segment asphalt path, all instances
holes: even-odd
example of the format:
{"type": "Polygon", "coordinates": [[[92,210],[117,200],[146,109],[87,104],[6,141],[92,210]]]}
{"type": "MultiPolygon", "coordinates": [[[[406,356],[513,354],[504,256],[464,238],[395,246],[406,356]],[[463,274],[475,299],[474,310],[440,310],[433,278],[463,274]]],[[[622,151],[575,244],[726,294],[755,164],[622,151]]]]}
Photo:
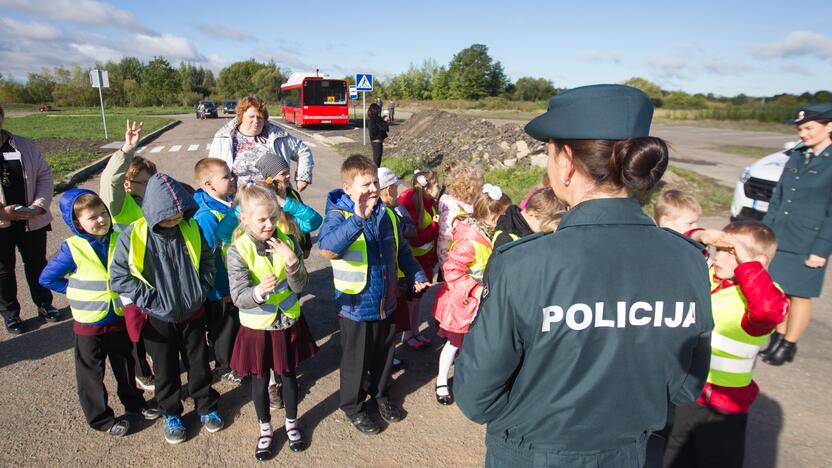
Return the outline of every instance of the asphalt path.
{"type": "MultiPolygon", "coordinates": [[[[224,382],[214,385],[221,393],[220,411],[228,426],[216,435],[200,432],[191,400],[185,403],[189,441],[174,447],[163,442],[161,422],[139,424],[127,438],[116,440],[88,429],[77,401],[74,376],[73,337],[70,318],[53,325],[37,319],[18,260],[19,296],[28,333],[17,337],[0,332],[0,386],[6,393],[0,414],[0,464],[5,465],[235,465],[252,463],[257,427],[248,385],[239,387],[224,382]]],[[[397,354],[409,364],[396,374],[392,394],[408,414],[403,422],[388,426],[380,436],[366,436],[356,432],[337,407],[339,345],[337,324],[332,303],[331,270],[315,249],[306,263],[311,275],[309,291],[303,295],[304,311],[321,352],[302,366],[299,376],[303,396],[300,407],[301,424],[312,443],[308,451],[298,454],[289,452],[279,431],[277,462],[286,465],[351,466],[480,466],[484,457],[483,428],[466,420],[456,407],[440,407],[433,398],[433,384],[440,342],[423,352],[400,349],[397,354]]],[[[826,355],[830,347],[830,281],[827,275],[824,296],[815,302],[816,317],[802,342],[796,361],[779,369],[760,363],[755,373],[762,392],[751,411],[747,447],[747,467],[802,467],[827,466],[832,453],[828,424],[832,419],[829,395],[832,368],[826,355]]],[[[711,154],[704,149],[721,144],[746,144],[752,146],[778,146],[775,136],[786,142],[788,135],[695,128],[654,126],[654,133],[670,140],[679,156],[712,161],[714,165],[688,162],[692,169],[708,170],[718,179],[715,167],[726,174],[739,171],[751,158],[711,154]]],[[[206,154],[213,134],[226,119],[197,121],[187,114],[182,123],[142,149],[141,154],[155,162],[161,171],[193,185],[192,165],[206,154]]],[[[341,185],[338,170],[342,157],[314,133],[326,136],[326,130],[298,131],[290,127],[290,132],[312,144],[316,162],[313,185],[303,193],[304,200],[323,214],[326,191],[341,185]]],[[[47,250],[50,256],[56,252],[62,240],[71,234],[59,217],[57,196],[51,207],[55,219],[47,250]]],[[[109,372],[106,383],[111,390],[110,402],[118,414],[122,413],[109,372]]],[[[433,291],[424,302],[422,327],[427,327],[433,291]]],[[[728,218],[706,218],[703,224],[719,228],[728,218]]],[[[98,177],[81,185],[97,191],[98,177]]],[[[273,420],[279,429],[283,414],[273,411],[273,420]]],[[[65,307],[66,299],[56,294],[55,306],[65,307]]]]}

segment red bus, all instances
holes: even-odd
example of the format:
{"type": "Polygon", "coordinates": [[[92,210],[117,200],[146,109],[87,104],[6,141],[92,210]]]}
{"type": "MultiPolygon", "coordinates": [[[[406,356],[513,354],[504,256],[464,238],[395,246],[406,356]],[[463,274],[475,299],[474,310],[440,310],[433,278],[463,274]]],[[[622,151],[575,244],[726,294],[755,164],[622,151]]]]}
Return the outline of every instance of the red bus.
{"type": "Polygon", "coordinates": [[[281,118],[296,125],[337,124],[345,125],[349,123],[348,94],[348,84],[346,80],[334,78],[316,76],[312,74],[294,73],[289,78],[281,87],[279,98],[281,105],[281,118]]]}

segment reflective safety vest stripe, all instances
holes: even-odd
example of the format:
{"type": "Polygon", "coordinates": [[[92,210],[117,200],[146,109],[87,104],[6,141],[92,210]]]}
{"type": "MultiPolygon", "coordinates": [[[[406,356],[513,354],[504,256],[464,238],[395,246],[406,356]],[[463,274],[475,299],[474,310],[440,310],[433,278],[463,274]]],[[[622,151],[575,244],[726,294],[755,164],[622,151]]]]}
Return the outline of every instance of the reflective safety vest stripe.
{"type": "Polygon", "coordinates": [[[124,200],[121,209],[117,214],[113,216],[114,224],[114,231],[123,232],[126,228],[126,227],[143,217],[143,214],[140,207],[129,193],[124,193],[124,200]]]}
{"type": "MultiPolygon", "coordinates": [[[[743,317],[747,312],[747,305],[738,284],[715,292],[711,295],[714,325],[711,341],[711,352],[710,369],[707,381],[713,384],[728,387],[745,387],[751,383],[753,375],[753,370],[757,353],[761,347],[766,341],[769,335],[757,336],[751,336],[743,330],[741,325],[743,317]]],[[[717,288],[718,284],[713,278],[713,270],[711,270],[711,289],[717,288]]]]}
{"type": "MultiPolygon", "coordinates": [[[[363,231],[347,248],[338,259],[332,259],[331,264],[333,271],[334,286],[339,291],[349,294],[358,294],[366,287],[368,267],[366,240],[363,231]]],[[[396,253],[398,253],[399,242],[398,231],[398,222],[395,214],[390,208],[386,208],[386,212],[392,223],[395,241],[396,253]]],[[[347,220],[353,213],[339,209],[347,220]]],[[[398,260],[396,260],[397,270],[397,276],[399,275],[398,260]]],[[[404,277],[403,273],[398,277],[404,277]]]]}
{"type": "MultiPolygon", "coordinates": [[[[492,252],[492,246],[475,240],[469,239],[475,250],[475,256],[472,262],[468,266],[467,274],[473,278],[478,282],[482,282],[485,270],[490,256],[492,252]]],[[[452,250],[456,242],[456,241],[451,246],[452,250]]]]}
{"type": "MultiPolygon", "coordinates": [[[[499,230],[494,233],[494,234],[491,240],[492,246],[496,243],[496,241],[499,236],[499,235],[503,233],[503,231],[499,230]]],[[[514,241],[520,239],[520,236],[517,235],[512,233],[508,233],[509,237],[514,241]]]]}
{"type": "MultiPolygon", "coordinates": [[[[422,210],[422,214],[419,221],[419,230],[423,230],[429,227],[436,215],[435,207],[431,207],[431,215],[426,210],[422,210]]],[[[427,254],[435,248],[435,241],[432,240],[422,245],[414,247],[412,248],[412,252],[415,257],[423,256],[427,254]]]]}
{"type": "MultiPolygon", "coordinates": [[[[144,260],[146,252],[148,232],[148,226],[145,218],[141,218],[133,224],[134,226],[130,234],[130,248],[128,259],[130,272],[140,280],[149,286],[153,287],[143,275],[144,260]]],[[[187,251],[193,265],[195,271],[199,275],[199,264],[202,245],[202,241],[199,228],[195,220],[189,219],[190,220],[180,222],[178,225],[185,241],[187,251]]]]}
{"type": "Polygon", "coordinates": [[[67,275],[68,283],[66,294],[70,307],[73,319],[80,323],[96,323],[106,318],[111,306],[117,316],[123,316],[123,307],[118,294],[111,291],[109,284],[110,275],[109,270],[116,244],[118,234],[114,232],[110,235],[108,247],[107,266],[103,264],[93,248],[88,241],[78,236],[74,236],[66,240],[72,258],[76,265],[76,270],[67,275]]]}
{"type": "MultiPolygon", "coordinates": [[[[285,269],[285,260],[281,255],[271,254],[270,257],[258,255],[256,246],[248,235],[244,234],[234,241],[234,245],[247,266],[252,285],[259,285],[262,279],[270,274],[274,274],[277,278],[277,284],[264,303],[254,308],[238,310],[241,325],[253,329],[261,330],[267,328],[274,323],[278,316],[278,312],[292,318],[298,318],[301,313],[300,304],[296,294],[290,290],[285,269]]],[[[276,234],[280,240],[288,243],[295,249],[295,243],[283,232],[276,230],[276,234]]]]}

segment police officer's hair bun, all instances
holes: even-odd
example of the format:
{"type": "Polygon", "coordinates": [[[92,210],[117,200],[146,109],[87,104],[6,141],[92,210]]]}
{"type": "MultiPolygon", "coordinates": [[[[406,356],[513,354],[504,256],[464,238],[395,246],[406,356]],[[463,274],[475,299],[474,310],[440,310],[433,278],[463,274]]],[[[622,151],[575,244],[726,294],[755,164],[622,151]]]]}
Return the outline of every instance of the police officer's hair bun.
{"type": "Polygon", "coordinates": [[[617,190],[624,188],[631,196],[640,197],[646,194],[659,182],[668,166],[669,157],[667,145],[662,139],[653,137],[641,137],[624,140],[555,140],[557,151],[561,152],[566,145],[571,149],[575,163],[601,187],[617,190]]]}
{"type": "Polygon", "coordinates": [[[621,187],[625,188],[629,194],[637,197],[646,194],[660,181],[668,166],[669,160],[669,154],[667,145],[662,139],[654,137],[642,137],[614,142],[613,153],[610,159],[610,176],[618,175],[621,187]]]}

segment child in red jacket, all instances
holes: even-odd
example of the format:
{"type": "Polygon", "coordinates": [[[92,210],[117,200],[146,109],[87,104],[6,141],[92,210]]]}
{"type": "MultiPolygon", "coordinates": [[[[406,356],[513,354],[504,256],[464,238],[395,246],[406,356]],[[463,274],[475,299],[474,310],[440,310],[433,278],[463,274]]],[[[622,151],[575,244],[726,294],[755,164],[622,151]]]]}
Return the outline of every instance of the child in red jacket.
{"type": "Polygon", "coordinates": [[[708,243],[717,249],[713,259],[711,286],[712,308],[715,326],[711,340],[712,351],[710,369],[706,385],[696,405],[676,408],[664,464],[671,467],[742,467],[748,412],[759,392],[758,386],[752,379],[755,358],[760,348],[778,324],[784,320],[788,312],[787,296],[771,279],[766,268],[776,251],[776,239],[772,230],[764,224],[754,221],[737,221],[723,228],[723,235],[708,243]]]}
{"type": "Polygon", "coordinates": [[[474,200],[472,216],[464,216],[453,229],[453,242],[449,250],[447,259],[442,266],[445,282],[441,284],[432,313],[439,324],[439,336],[448,339],[440,354],[436,387],[436,399],[442,406],[454,403],[448,387],[448,374],[467,331],[475,316],[483,289],[483,277],[487,263],[492,251],[492,239],[498,218],[505,212],[512,203],[509,197],[503,194],[500,188],[489,184],[484,184],[480,195],[474,200]]]}

